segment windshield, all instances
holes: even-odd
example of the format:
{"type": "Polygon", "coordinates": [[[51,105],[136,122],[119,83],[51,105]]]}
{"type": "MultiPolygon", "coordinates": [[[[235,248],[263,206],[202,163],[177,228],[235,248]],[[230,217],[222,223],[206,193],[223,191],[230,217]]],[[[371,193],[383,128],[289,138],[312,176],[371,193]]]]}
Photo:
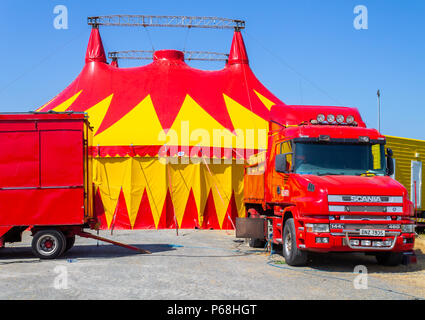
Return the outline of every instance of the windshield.
{"type": "Polygon", "coordinates": [[[385,175],[385,156],[384,145],[376,144],[359,144],[337,143],[309,143],[299,142],[295,144],[295,153],[293,171],[300,174],[327,175],[359,175],[366,174],[385,175]]]}

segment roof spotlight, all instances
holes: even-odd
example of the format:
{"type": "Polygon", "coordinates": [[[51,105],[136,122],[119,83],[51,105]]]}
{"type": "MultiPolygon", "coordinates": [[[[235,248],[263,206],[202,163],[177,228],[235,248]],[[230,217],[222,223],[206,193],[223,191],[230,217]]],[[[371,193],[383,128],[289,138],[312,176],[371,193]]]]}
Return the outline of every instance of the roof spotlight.
{"type": "Polygon", "coordinates": [[[320,123],[321,123],[325,121],[325,115],[321,114],[320,113],[317,117],[317,121],[320,123]]]}
{"type": "Polygon", "coordinates": [[[354,121],[354,116],[350,115],[348,117],[347,115],[346,121],[348,124],[352,124],[354,121]]]}
{"type": "Polygon", "coordinates": [[[337,115],[336,120],[337,122],[341,124],[342,123],[344,122],[344,116],[342,115],[337,115]]]}
{"type": "Polygon", "coordinates": [[[329,114],[328,116],[327,114],[327,120],[329,123],[333,123],[335,120],[335,116],[333,114],[329,114]]]}

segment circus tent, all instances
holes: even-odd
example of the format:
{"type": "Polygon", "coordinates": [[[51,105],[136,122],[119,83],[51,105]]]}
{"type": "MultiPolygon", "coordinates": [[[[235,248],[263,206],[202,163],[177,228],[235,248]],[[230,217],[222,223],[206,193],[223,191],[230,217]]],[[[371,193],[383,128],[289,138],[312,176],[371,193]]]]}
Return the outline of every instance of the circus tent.
{"type": "Polygon", "coordinates": [[[244,161],[249,155],[266,148],[267,144],[268,117],[272,104],[284,104],[262,85],[251,70],[241,32],[235,31],[227,63],[222,70],[208,71],[192,68],[184,62],[184,53],[174,50],[162,50],[154,52],[152,62],[144,66],[129,68],[120,68],[116,63],[108,64],[99,31],[96,26],[91,32],[84,65],[80,74],[68,87],[49,102],[35,111],[42,112],[83,111],[87,113],[94,132],[92,152],[94,165],[95,210],[103,229],[195,228],[232,229],[237,216],[245,216],[243,205],[243,183],[244,161]]]}

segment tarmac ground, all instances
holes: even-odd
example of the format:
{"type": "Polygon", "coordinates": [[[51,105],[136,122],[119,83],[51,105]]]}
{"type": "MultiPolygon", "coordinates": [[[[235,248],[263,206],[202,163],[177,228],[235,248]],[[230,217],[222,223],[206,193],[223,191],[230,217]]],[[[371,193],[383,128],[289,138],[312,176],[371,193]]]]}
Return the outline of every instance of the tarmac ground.
{"type": "Polygon", "coordinates": [[[0,299],[44,299],[86,300],[111,299],[115,300],[128,299],[146,300],[155,299],[205,299],[209,300],[250,299],[270,300],[295,299],[356,299],[360,300],[383,299],[425,299],[425,257],[421,249],[425,241],[418,239],[417,264],[384,267],[377,264],[375,257],[362,254],[313,254],[307,267],[293,267],[286,265],[280,253],[250,248],[243,239],[236,239],[233,231],[203,230],[179,230],[179,235],[173,230],[134,230],[122,231],[114,230],[113,235],[108,231],[100,231],[101,236],[149,250],[153,254],[140,254],[134,251],[89,239],[77,237],[74,247],[57,260],[41,260],[32,256],[30,233],[24,232],[23,242],[10,244],[0,250],[0,299]]]}

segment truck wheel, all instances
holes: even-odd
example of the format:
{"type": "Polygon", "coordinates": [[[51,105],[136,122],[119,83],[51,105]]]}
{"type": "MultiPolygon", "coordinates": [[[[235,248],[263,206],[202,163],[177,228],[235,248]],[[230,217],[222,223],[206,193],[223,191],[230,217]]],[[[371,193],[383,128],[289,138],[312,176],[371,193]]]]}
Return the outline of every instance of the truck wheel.
{"type": "Polygon", "coordinates": [[[32,243],[32,250],[35,256],[41,259],[54,259],[60,256],[64,252],[66,245],[66,241],[65,237],[61,231],[55,230],[43,230],[36,232],[33,238],[32,243]]]}
{"type": "Polygon", "coordinates": [[[283,255],[287,264],[293,266],[301,266],[306,264],[308,257],[308,253],[304,251],[298,250],[296,243],[296,239],[295,226],[293,218],[291,218],[286,221],[283,234],[282,244],[283,255]]]}
{"type": "Polygon", "coordinates": [[[75,241],[75,235],[68,237],[66,237],[66,243],[64,252],[66,252],[71,249],[74,245],[75,241]]]}
{"type": "Polygon", "coordinates": [[[248,245],[249,243],[249,247],[254,248],[264,248],[266,243],[265,241],[260,239],[254,238],[249,238],[248,245]]]}
{"type": "Polygon", "coordinates": [[[396,266],[402,263],[403,253],[399,252],[380,252],[375,255],[378,262],[378,264],[388,266],[396,266]]]}

